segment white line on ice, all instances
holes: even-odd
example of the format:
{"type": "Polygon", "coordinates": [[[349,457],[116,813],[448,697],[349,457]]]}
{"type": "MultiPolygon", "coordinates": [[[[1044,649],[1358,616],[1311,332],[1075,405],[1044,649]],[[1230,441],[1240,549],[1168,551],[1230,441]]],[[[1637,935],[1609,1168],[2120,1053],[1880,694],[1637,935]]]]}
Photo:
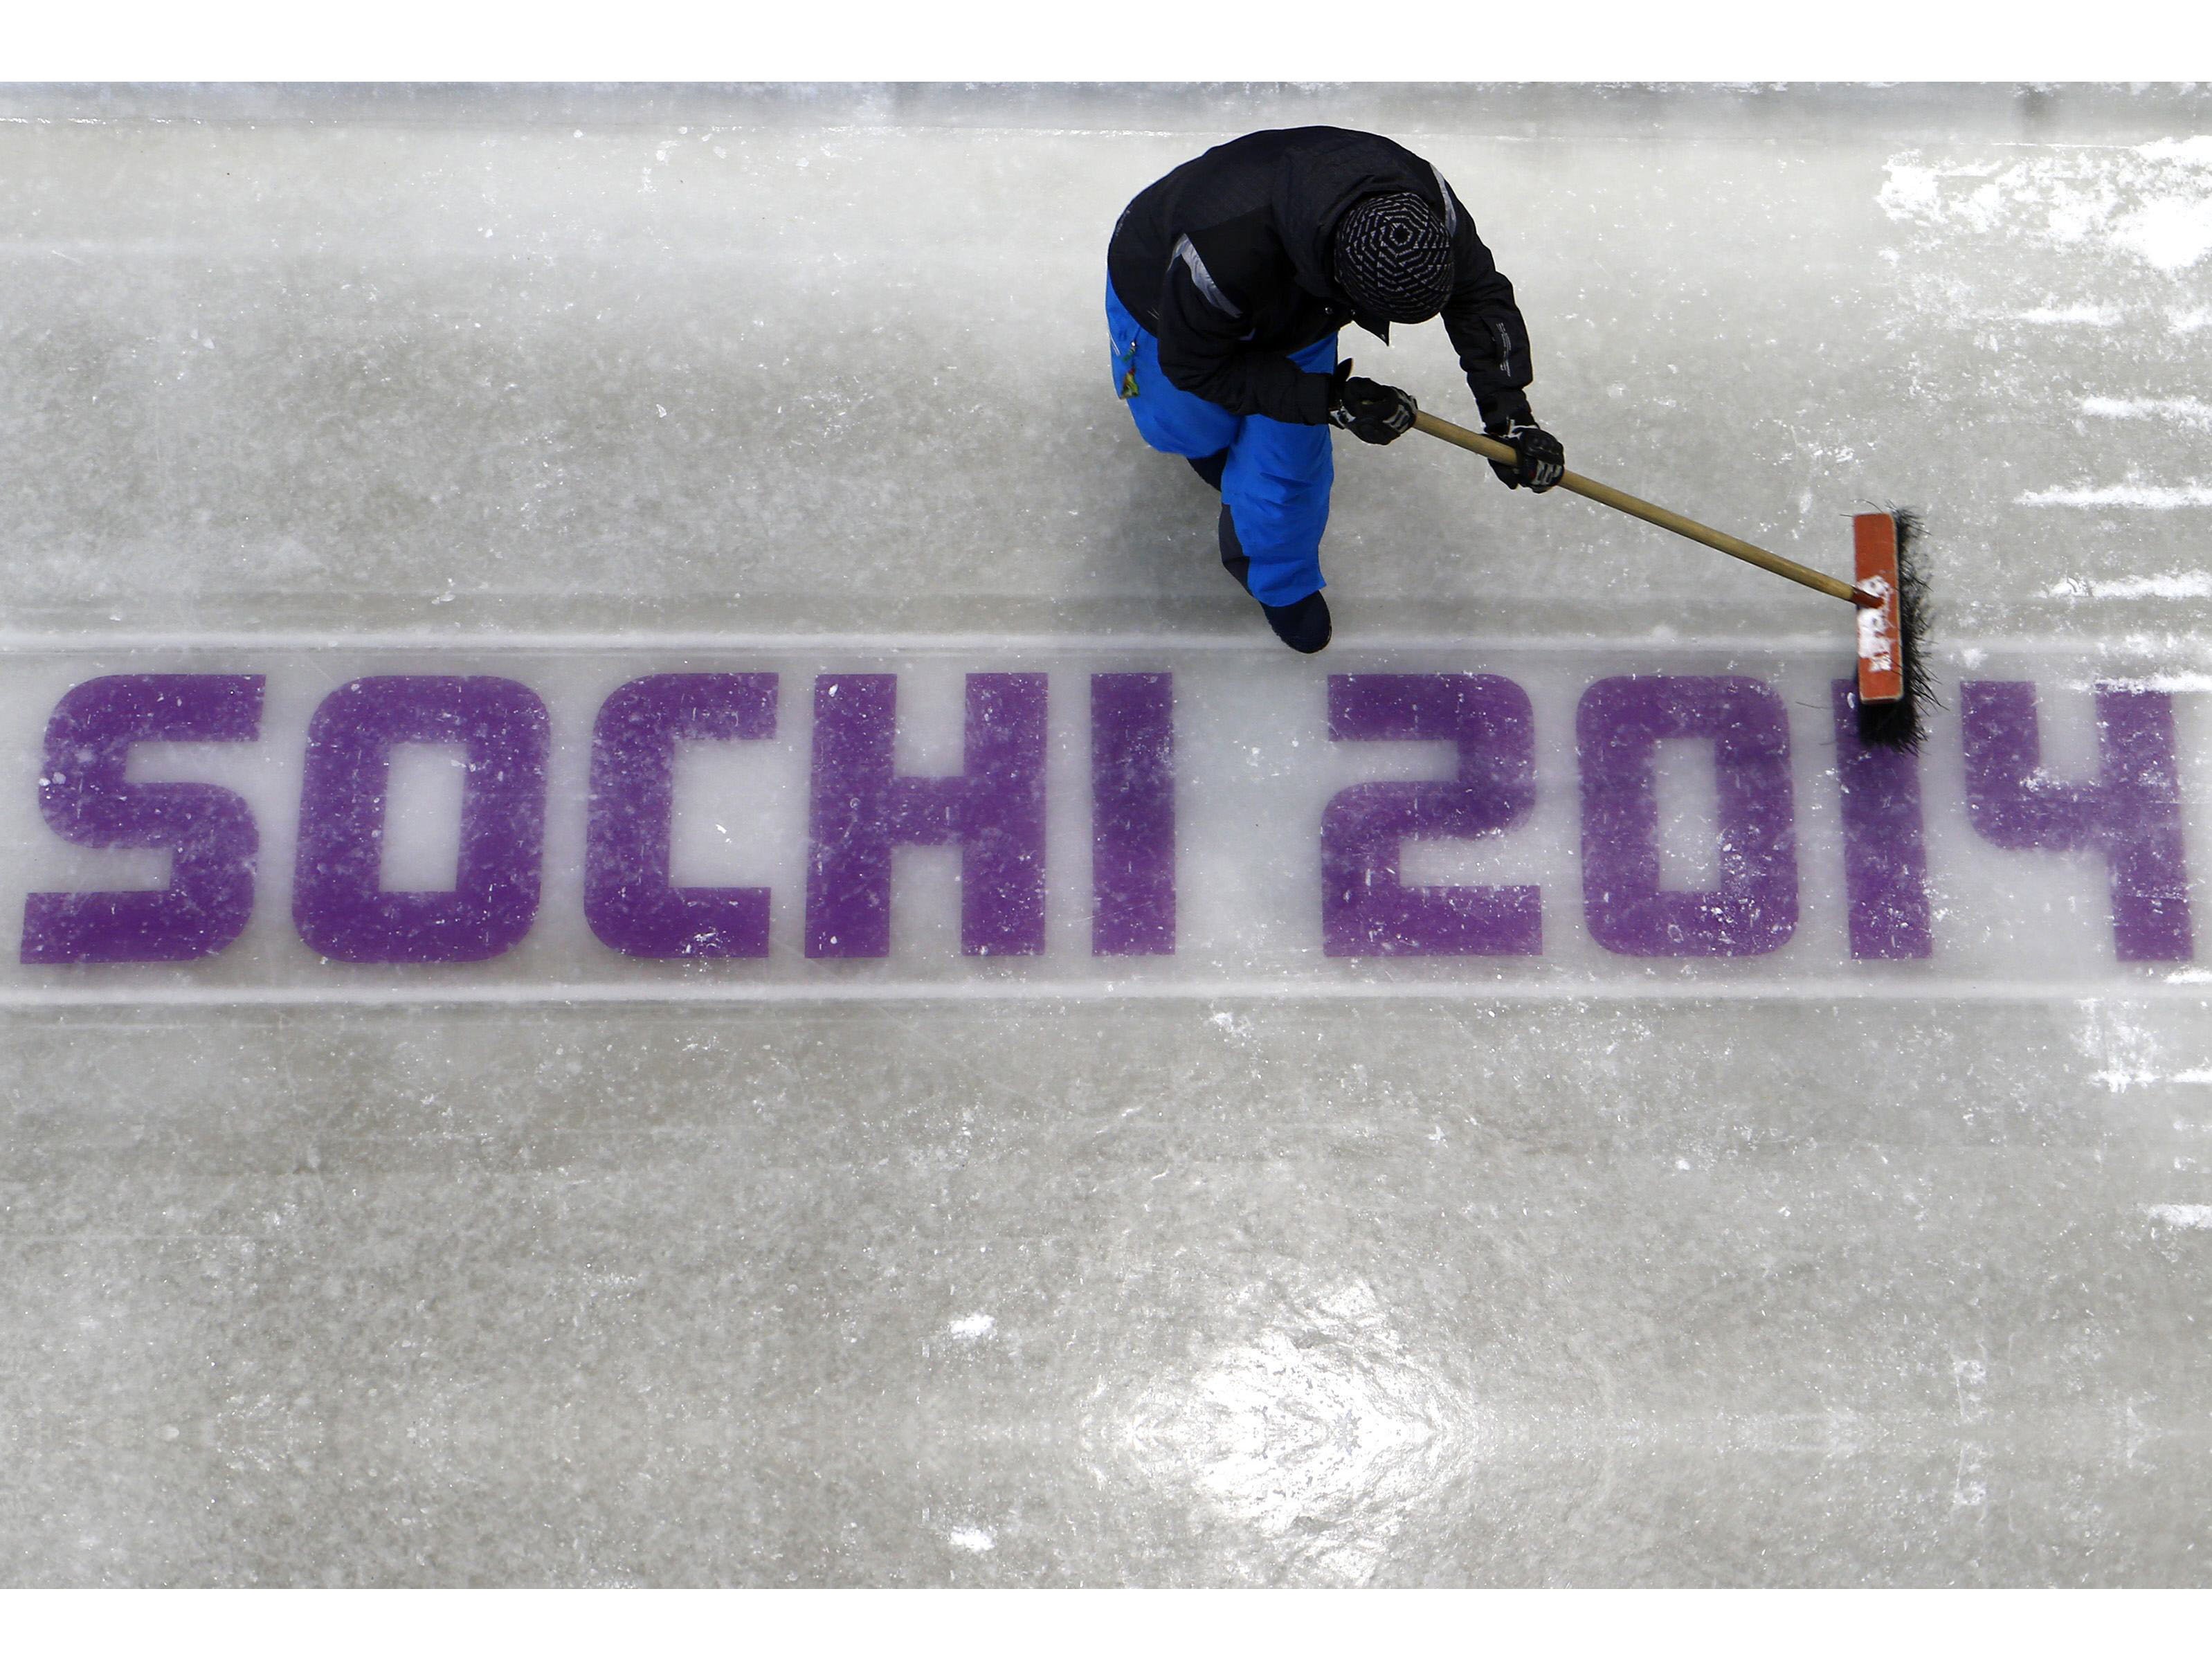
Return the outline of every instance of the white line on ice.
{"type": "Polygon", "coordinates": [[[2064,307],[2043,307],[2009,313],[2014,320],[2041,325],[2084,325],[2104,327],[2113,327],[2124,319],[2120,308],[2112,306],[2080,303],[2064,307]]]}
{"type": "MultiPolygon", "coordinates": [[[[1060,635],[913,633],[827,634],[505,632],[496,635],[428,634],[145,633],[65,635],[0,633],[0,651],[28,653],[161,650],[557,651],[831,652],[1096,651],[1237,650],[1279,655],[1282,648],[1269,634],[1255,630],[1231,634],[1073,632],[1060,635]]],[[[1408,649],[1589,651],[1594,645],[1614,651],[1803,652],[1834,645],[1839,633],[1782,636],[1592,636],[1377,635],[1339,643],[1338,649],[1386,651],[1408,649]]]]}
{"type": "Polygon", "coordinates": [[[2025,492],[2014,498],[2016,505],[2078,507],[2116,506],[2160,510],[2212,506],[2212,487],[2194,482],[2182,486],[2118,484],[2094,488],[2060,489],[2025,492]]]}
{"type": "Polygon", "coordinates": [[[2165,417],[2191,427],[2212,427],[2212,405],[2194,397],[2130,399],[2100,396],[2083,399],[2080,406],[2085,414],[2109,418],[2124,419],[2165,417]]]}
{"type": "Polygon", "coordinates": [[[2078,578],[2065,578],[2045,589],[2045,598],[2112,599],[2212,599],[2212,570],[2178,571],[2160,575],[2102,580],[2078,578]]]}
{"type": "Polygon", "coordinates": [[[2212,691],[2212,674],[2183,673],[2104,678],[2094,681],[2070,680],[2065,684],[2069,691],[2087,691],[2101,688],[2123,691],[2177,693],[2197,693],[2212,691]]]}
{"type": "Polygon", "coordinates": [[[1841,981],[1641,984],[1587,983],[1537,984],[1452,981],[1330,984],[1288,981],[1205,981],[1138,983],[1044,982],[896,982],[816,985],[796,983],[738,985],[586,983],[431,988],[232,987],[34,989],[0,991],[0,1010],[99,1008],[491,1006],[527,1008],[568,1004],[685,1005],[1176,1001],[1231,1000],[1264,1002],[1484,1001],[1567,1004],[1666,1001],[1881,1002],[1895,1001],[2035,1002],[2115,999],[2203,1003],[2212,992],[2189,989],[2212,977],[2183,970],[2152,981],[2032,983],[1944,983],[1919,979],[1887,984],[1841,981]]]}
{"type": "Polygon", "coordinates": [[[2212,1229],[2212,1205],[2191,1204],[2155,1204],[2144,1207],[2145,1213],[2154,1221],[2180,1229],[2203,1230],[2212,1229]]]}
{"type": "MultiPolygon", "coordinates": [[[[85,655],[112,652],[319,651],[478,653],[647,652],[690,653],[971,653],[978,650],[1097,654],[1163,651],[1237,651],[1280,657],[1280,644],[1258,630],[1232,634],[1073,632],[1062,635],[878,633],[837,635],[509,632],[495,635],[386,633],[308,635],[277,632],[42,634],[0,632],[0,654],[85,655]]],[[[1819,634],[1655,636],[1382,634],[1340,639],[1332,651],[1346,654],[1421,650],[1551,653],[1698,652],[1782,655],[1831,649],[1851,637],[1848,627],[1819,634]]],[[[2152,652],[2168,649],[2132,636],[2105,638],[2076,632],[2060,635],[1950,635],[1942,643],[1943,650],[2082,654],[2097,651],[2152,652]]]]}

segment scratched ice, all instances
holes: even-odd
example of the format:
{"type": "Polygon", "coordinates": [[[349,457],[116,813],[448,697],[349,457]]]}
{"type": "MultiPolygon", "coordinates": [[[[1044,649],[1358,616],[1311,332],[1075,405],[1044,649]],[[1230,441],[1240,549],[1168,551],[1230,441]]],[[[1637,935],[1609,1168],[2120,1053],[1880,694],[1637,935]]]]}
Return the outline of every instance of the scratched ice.
{"type": "MultiPolygon", "coordinates": [[[[25,1583],[2196,1583],[2212,1250],[2212,237],[2203,89],[2076,88],[7,91],[0,94],[5,374],[0,377],[0,1251],[6,1253],[0,1576],[25,1583]],[[1517,289],[1536,347],[1535,407],[1582,470],[1830,570],[1848,566],[1848,515],[1892,501],[1925,510],[1942,623],[1929,743],[1912,759],[1853,744],[1844,608],[1567,496],[1512,495],[1447,446],[1340,444],[1326,563],[1338,638],[1314,660],[1285,653],[1218,565],[1206,487],[1140,442],[1113,395],[1100,310],[1105,233],[1137,187],[1232,131],[1316,121],[1391,131],[1449,177],[1517,289]]],[[[1439,329],[1343,346],[1448,418],[1473,415],[1439,329]]]]}

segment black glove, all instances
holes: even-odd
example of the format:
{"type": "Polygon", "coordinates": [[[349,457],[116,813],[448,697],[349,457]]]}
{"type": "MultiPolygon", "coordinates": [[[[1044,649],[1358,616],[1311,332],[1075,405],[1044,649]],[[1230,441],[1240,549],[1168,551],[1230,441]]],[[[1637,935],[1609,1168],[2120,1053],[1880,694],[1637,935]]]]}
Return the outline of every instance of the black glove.
{"type": "Polygon", "coordinates": [[[1346,359],[1334,373],[1328,417],[1331,424],[1350,430],[1355,437],[1372,444],[1389,444],[1410,429],[1418,409],[1414,399],[1407,392],[1366,379],[1352,377],[1352,362],[1346,359]]]}
{"type": "Polygon", "coordinates": [[[1518,466],[1494,460],[1489,463],[1497,477],[1511,489],[1526,486],[1539,495],[1558,484],[1564,472],[1564,447],[1556,438],[1530,421],[1515,420],[1486,424],[1486,432],[1492,437],[1513,447],[1517,451],[1518,466]]]}

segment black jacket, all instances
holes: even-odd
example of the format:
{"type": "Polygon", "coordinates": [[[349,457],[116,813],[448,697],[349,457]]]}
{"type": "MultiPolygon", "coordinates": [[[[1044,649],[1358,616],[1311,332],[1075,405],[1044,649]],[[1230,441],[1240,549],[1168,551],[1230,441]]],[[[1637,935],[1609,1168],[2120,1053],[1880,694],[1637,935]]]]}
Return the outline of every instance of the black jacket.
{"type": "Polygon", "coordinates": [[[1355,321],[1387,341],[1389,323],[1360,315],[1334,279],[1333,254],[1336,224],[1354,202],[1375,193],[1413,192],[1437,210],[1452,235],[1457,282],[1442,318],[1486,423],[1526,416],[1532,372],[1528,335],[1511,289],[1440,173],[1410,150],[1381,136],[1326,127],[1258,131],[1207,151],[1146,188],[1125,210],[1109,244],[1109,279],[1123,306],[1158,339],[1161,367],[1172,384],[1232,411],[1306,425],[1327,421],[1330,377],[1300,370],[1287,356],[1355,321]]]}

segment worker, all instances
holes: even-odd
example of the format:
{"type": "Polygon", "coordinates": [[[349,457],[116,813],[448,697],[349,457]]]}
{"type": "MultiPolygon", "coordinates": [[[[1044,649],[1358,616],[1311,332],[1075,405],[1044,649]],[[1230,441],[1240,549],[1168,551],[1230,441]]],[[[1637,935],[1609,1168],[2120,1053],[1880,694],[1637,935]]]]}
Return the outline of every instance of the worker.
{"type": "Polygon", "coordinates": [[[1182,457],[1223,497],[1218,530],[1223,566],[1258,602],[1277,636],[1299,653],[1319,652],[1332,635],[1319,558],[1333,479],[1332,427],[1370,443],[1389,443],[1412,428],[1417,405],[1406,391],[1358,376],[1338,356],[1338,331],[1352,321],[1388,342],[1389,327],[1442,317],[1488,433],[1515,448],[1517,464],[1491,464],[1506,484],[1540,493],[1558,484],[1565,465],[1562,445],[1536,423],[1525,391],[1532,380],[1529,340],[1512,291],[1456,196],[1433,165],[1382,136],[1322,126],[1255,132],[1208,150],[1142,191],[1122,214],[1109,240],[1107,302],[1116,389],[1151,447],[1182,457]]]}

